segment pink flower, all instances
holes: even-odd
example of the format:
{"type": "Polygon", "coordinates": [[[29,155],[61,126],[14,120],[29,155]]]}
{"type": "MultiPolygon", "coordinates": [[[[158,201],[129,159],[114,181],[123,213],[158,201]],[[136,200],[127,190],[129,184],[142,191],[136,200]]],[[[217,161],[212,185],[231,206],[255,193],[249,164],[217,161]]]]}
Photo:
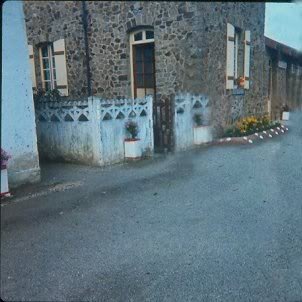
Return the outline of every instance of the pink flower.
{"type": "Polygon", "coordinates": [[[1,148],[1,168],[4,166],[6,166],[8,161],[11,157],[6,151],[1,148]]]}

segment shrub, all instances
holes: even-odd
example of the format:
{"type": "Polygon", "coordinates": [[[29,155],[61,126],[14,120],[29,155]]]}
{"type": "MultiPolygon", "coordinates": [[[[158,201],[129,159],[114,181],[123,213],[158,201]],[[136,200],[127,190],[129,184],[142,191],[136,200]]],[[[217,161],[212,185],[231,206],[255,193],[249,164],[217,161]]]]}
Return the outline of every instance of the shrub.
{"type": "Polygon", "coordinates": [[[243,118],[239,120],[231,127],[226,130],[224,134],[224,137],[226,137],[250,135],[256,132],[266,130],[271,128],[274,127],[280,126],[280,123],[274,122],[272,122],[267,114],[265,114],[265,115],[257,117],[255,116],[251,116],[243,118]]]}
{"type": "Polygon", "coordinates": [[[47,101],[60,101],[62,97],[62,96],[59,90],[57,89],[48,90],[46,91],[42,89],[34,89],[33,92],[33,97],[35,102],[39,102],[44,100],[47,101]]]}
{"type": "Polygon", "coordinates": [[[128,133],[130,133],[132,139],[135,139],[137,136],[139,131],[137,123],[134,121],[130,120],[126,122],[125,127],[128,133]]]}
{"type": "Polygon", "coordinates": [[[289,112],[289,110],[290,110],[288,105],[286,104],[282,106],[282,111],[285,112],[289,112]]]}

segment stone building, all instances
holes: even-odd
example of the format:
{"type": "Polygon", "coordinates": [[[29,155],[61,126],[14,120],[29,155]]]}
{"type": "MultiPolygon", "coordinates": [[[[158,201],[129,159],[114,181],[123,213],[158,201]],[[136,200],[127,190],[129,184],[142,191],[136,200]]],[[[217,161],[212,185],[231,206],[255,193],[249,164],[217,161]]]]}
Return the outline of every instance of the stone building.
{"type": "Polygon", "coordinates": [[[269,82],[268,89],[268,111],[270,112],[273,119],[279,119],[281,114],[282,106],[287,104],[291,110],[302,108],[302,54],[296,50],[283,44],[266,37],[265,40],[267,58],[269,67],[268,82],[269,82]]]}
{"type": "Polygon", "coordinates": [[[265,3],[199,2],[95,1],[26,1],[24,9],[29,43],[33,50],[31,62],[34,73],[33,88],[58,88],[66,97],[74,100],[94,96],[111,99],[116,98],[142,97],[147,94],[154,95],[154,146],[159,150],[164,148],[173,149],[174,143],[173,123],[174,101],[177,96],[184,93],[192,95],[205,94],[209,99],[209,106],[212,107],[210,121],[214,128],[214,135],[219,136],[227,125],[239,117],[253,113],[262,113],[266,110],[268,65],[266,60],[264,36],[265,3]]]}
{"type": "Polygon", "coordinates": [[[39,159],[38,155],[35,116],[32,89],[30,65],[28,59],[29,54],[27,42],[22,1],[6,1],[3,6],[2,33],[2,70],[1,111],[1,147],[11,155],[8,165],[8,174],[9,186],[12,187],[26,183],[39,181],[40,175],[39,159]]]}

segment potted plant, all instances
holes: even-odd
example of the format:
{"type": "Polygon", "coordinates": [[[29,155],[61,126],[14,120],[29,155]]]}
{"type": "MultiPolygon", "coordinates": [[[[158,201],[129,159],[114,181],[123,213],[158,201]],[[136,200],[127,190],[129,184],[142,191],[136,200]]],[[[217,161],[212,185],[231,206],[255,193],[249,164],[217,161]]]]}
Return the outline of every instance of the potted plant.
{"type": "Polygon", "coordinates": [[[8,180],[7,165],[8,161],[11,157],[10,155],[1,148],[1,196],[8,196],[10,195],[8,185],[8,180]]]}
{"type": "Polygon", "coordinates": [[[289,106],[287,105],[283,105],[282,108],[282,120],[286,120],[285,121],[289,120],[289,106]]]}
{"type": "Polygon", "coordinates": [[[142,154],[142,152],[139,138],[137,138],[138,132],[139,132],[138,125],[135,121],[130,120],[126,122],[125,127],[125,128],[127,132],[132,137],[129,137],[124,140],[125,152],[125,158],[128,159],[136,159],[141,158],[142,154]]]}
{"type": "Polygon", "coordinates": [[[211,128],[212,127],[203,125],[203,119],[201,114],[197,113],[193,116],[194,123],[193,134],[194,144],[198,145],[204,143],[210,142],[212,140],[211,129],[211,128]]]}

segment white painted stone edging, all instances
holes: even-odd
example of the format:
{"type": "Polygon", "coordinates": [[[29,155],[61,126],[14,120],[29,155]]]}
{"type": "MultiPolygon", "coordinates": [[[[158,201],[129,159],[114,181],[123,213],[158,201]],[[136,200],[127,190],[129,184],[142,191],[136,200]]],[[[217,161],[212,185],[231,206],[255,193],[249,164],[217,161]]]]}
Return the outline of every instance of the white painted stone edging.
{"type": "MultiPolygon", "coordinates": [[[[251,144],[258,138],[262,140],[264,140],[265,136],[261,135],[258,134],[260,133],[255,132],[255,133],[248,136],[238,137],[229,137],[224,139],[222,138],[216,141],[217,142],[221,143],[225,142],[240,143],[247,142],[251,144]]],[[[287,129],[289,128],[285,128],[282,124],[280,129],[280,127],[277,127],[273,129],[268,129],[271,131],[262,131],[267,137],[272,138],[273,136],[272,134],[278,135],[282,133],[286,133],[284,132],[289,130],[287,129]],[[279,130],[280,132],[276,131],[279,130]]]]}

